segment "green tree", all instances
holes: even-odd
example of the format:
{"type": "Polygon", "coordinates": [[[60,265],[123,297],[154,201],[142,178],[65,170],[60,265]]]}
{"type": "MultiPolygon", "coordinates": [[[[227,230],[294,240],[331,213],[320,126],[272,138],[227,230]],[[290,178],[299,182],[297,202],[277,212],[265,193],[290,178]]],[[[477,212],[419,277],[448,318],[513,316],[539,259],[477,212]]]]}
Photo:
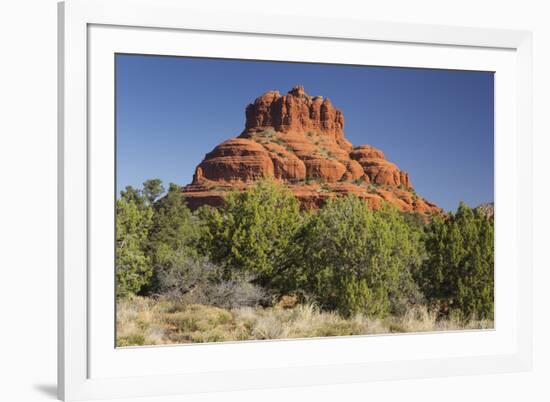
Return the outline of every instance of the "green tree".
{"type": "Polygon", "coordinates": [[[482,213],[473,210],[461,202],[456,213],[445,217],[434,217],[427,230],[426,237],[426,246],[428,257],[419,272],[418,282],[429,302],[438,308],[442,314],[453,314],[463,319],[480,318],[493,319],[494,315],[494,224],[492,220],[484,217],[482,213]]]}
{"type": "Polygon", "coordinates": [[[141,208],[149,206],[152,206],[155,202],[165,191],[161,180],[157,178],[158,179],[149,179],[144,182],[141,189],[137,189],[132,186],[126,186],[125,189],[120,192],[121,198],[127,201],[133,201],[137,206],[141,208]]]}
{"type": "Polygon", "coordinates": [[[133,202],[138,208],[142,209],[147,206],[147,199],[143,195],[142,190],[134,188],[133,186],[126,186],[125,189],[120,192],[121,199],[127,202],[133,202]]]}
{"type": "Polygon", "coordinates": [[[188,207],[179,187],[175,183],[170,183],[166,196],[158,200],[154,205],[154,213],[152,225],[149,238],[152,245],[164,244],[174,250],[183,248],[187,248],[189,252],[196,247],[196,243],[200,237],[198,229],[200,223],[188,207]]]}
{"type": "Polygon", "coordinates": [[[148,179],[143,184],[143,194],[148,201],[150,206],[154,203],[165,191],[165,190],[160,179],[148,179]]]}
{"type": "Polygon", "coordinates": [[[152,271],[149,259],[144,251],[153,212],[150,207],[142,208],[138,207],[134,201],[123,198],[116,201],[116,292],[118,297],[124,297],[139,292],[142,287],[148,283],[152,275],[152,271]]]}
{"type": "Polygon", "coordinates": [[[162,198],[155,202],[154,207],[154,212],[148,242],[148,253],[151,259],[155,272],[174,265],[174,261],[180,261],[190,258],[196,258],[198,255],[197,249],[199,241],[201,237],[201,224],[199,220],[188,208],[179,188],[176,184],[170,183],[168,193],[162,198]]]}
{"type": "Polygon", "coordinates": [[[263,286],[273,285],[276,281],[275,276],[278,267],[287,249],[290,240],[300,225],[301,219],[298,202],[291,192],[286,188],[266,178],[258,182],[244,191],[234,191],[227,196],[225,209],[202,209],[201,214],[205,221],[207,229],[205,233],[204,243],[207,247],[206,252],[214,262],[226,268],[224,275],[227,279],[231,279],[233,273],[248,273],[255,277],[257,283],[263,286]]]}
{"type": "Polygon", "coordinates": [[[395,208],[388,206],[379,211],[372,211],[363,200],[353,195],[332,198],[317,214],[313,214],[293,239],[293,247],[286,269],[286,277],[295,279],[295,289],[301,289],[318,303],[323,309],[337,310],[346,317],[360,312],[371,316],[382,317],[396,310],[403,297],[408,296],[409,290],[414,288],[411,271],[422,262],[422,247],[419,231],[411,230],[401,215],[395,208]]]}

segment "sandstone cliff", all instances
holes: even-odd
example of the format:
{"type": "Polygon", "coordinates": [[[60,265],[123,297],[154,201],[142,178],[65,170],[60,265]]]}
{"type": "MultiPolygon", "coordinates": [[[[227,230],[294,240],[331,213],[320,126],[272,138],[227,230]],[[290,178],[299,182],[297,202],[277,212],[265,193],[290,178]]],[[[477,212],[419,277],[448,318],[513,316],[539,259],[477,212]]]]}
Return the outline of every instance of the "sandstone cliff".
{"type": "Polygon", "coordinates": [[[259,97],[246,108],[246,122],[244,131],[237,137],[225,141],[212,150],[196,168],[192,183],[183,188],[183,193],[192,209],[205,204],[216,206],[223,205],[224,194],[233,189],[243,189],[260,178],[270,177],[287,185],[299,200],[303,208],[319,208],[328,198],[341,194],[352,193],[366,200],[372,208],[377,208],[385,201],[392,203],[404,211],[413,211],[423,213],[433,213],[441,211],[436,205],[427,201],[415,193],[407,173],[386,159],[383,152],[369,145],[353,146],[344,136],[344,117],[342,112],[334,107],[328,98],[307,96],[302,86],[296,86],[284,96],[277,91],[270,91],[259,97]]]}

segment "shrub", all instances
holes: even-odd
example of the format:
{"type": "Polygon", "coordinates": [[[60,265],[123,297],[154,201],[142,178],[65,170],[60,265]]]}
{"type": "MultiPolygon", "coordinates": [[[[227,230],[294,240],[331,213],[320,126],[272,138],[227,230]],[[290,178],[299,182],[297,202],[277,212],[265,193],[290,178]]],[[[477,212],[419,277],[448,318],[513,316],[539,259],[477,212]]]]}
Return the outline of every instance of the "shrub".
{"type": "Polygon", "coordinates": [[[191,258],[185,253],[174,252],[169,254],[171,260],[164,260],[157,270],[157,284],[156,291],[160,294],[176,298],[180,298],[194,294],[202,294],[209,285],[209,284],[218,280],[220,273],[220,268],[205,259],[195,259],[191,258]]]}
{"type": "Polygon", "coordinates": [[[159,294],[181,300],[187,303],[197,303],[228,308],[232,308],[248,306],[255,306],[267,300],[267,291],[252,283],[252,278],[244,275],[234,275],[234,279],[226,280],[222,278],[223,270],[204,258],[193,259],[184,254],[181,255],[174,255],[174,260],[164,264],[157,274],[158,282],[157,290],[159,294]]]}
{"type": "Polygon", "coordinates": [[[133,200],[128,201],[123,198],[116,201],[116,292],[118,297],[125,297],[137,293],[144,285],[148,284],[153,272],[151,267],[149,258],[146,254],[144,250],[147,239],[148,231],[151,224],[153,211],[150,207],[142,206],[140,209],[133,200]]]}
{"type": "Polygon", "coordinates": [[[196,255],[197,244],[201,236],[201,223],[192,213],[187,206],[184,198],[181,194],[180,188],[171,182],[168,193],[154,204],[154,214],[151,227],[149,239],[150,244],[153,254],[162,244],[173,250],[185,251],[192,255],[196,255]]]}
{"type": "Polygon", "coordinates": [[[216,209],[202,210],[203,218],[206,223],[206,230],[203,239],[204,244],[208,245],[207,253],[214,262],[225,268],[224,279],[229,280],[234,279],[235,275],[247,274],[255,277],[255,282],[265,287],[271,285],[276,274],[275,270],[286,252],[289,242],[301,223],[298,202],[289,190],[267,179],[257,183],[242,192],[233,192],[226,198],[226,209],[216,209]]]}
{"type": "Polygon", "coordinates": [[[146,250],[154,270],[154,275],[149,290],[151,292],[158,292],[159,281],[158,274],[174,266],[175,262],[180,262],[189,258],[199,258],[199,246],[203,226],[199,219],[189,210],[183,197],[180,192],[179,187],[171,183],[168,193],[154,204],[154,212],[146,250]]]}
{"type": "Polygon", "coordinates": [[[243,277],[225,281],[221,281],[210,286],[206,293],[206,304],[209,304],[229,309],[243,307],[254,307],[267,302],[269,298],[268,292],[259,286],[254,284],[251,279],[244,276],[243,277]]]}
{"type": "Polygon", "coordinates": [[[377,212],[372,211],[364,201],[353,195],[330,199],[317,214],[313,214],[296,235],[292,242],[294,246],[286,263],[287,291],[304,292],[324,309],[337,310],[346,317],[360,312],[372,317],[382,317],[398,309],[401,298],[408,296],[407,292],[415,288],[411,271],[421,262],[422,252],[419,232],[411,230],[397,210],[388,206],[377,212]]]}
{"type": "Polygon", "coordinates": [[[418,281],[429,302],[439,308],[442,314],[457,316],[461,319],[468,320],[472,318],[493,319],[494,313],[494,222],[461,203],[455,215],[451,214],[447,217],[434,216],[427,230],[426,239],[426,246],[428,253],[428,257],[418,274],[418,281]]]}

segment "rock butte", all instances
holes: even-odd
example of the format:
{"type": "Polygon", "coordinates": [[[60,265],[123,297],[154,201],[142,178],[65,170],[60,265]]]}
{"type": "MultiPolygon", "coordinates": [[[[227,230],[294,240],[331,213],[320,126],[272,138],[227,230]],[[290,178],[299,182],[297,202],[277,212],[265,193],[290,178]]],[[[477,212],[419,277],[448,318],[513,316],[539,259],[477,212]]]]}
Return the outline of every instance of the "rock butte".
{"type": "Polygon", "coordinates": [[[228,140],[215,147],[196,168],[192,183],[184,187],[182,191],[190,207],[194,209],[202,205],[221,206],[228,191],[245,188],[261,178],[269,177],[288,186],[304,209],[320,208],[328,198],[343,194],[352,193],[364,199],[374,209],[379,208],[384,201],[394,204],[403,211],[425,213],[440,213],[441,209],[414,193],[408,174],[386,159],[383,152],[369,145],[353,146],[344,136],[344,117],[342,112],[334,107],[328,98],[307,95],[302,86],[296,86],[284,96],[277,91],[267,92],[246,107],[246,123],[244,131],[237,137],[228,140]]]}

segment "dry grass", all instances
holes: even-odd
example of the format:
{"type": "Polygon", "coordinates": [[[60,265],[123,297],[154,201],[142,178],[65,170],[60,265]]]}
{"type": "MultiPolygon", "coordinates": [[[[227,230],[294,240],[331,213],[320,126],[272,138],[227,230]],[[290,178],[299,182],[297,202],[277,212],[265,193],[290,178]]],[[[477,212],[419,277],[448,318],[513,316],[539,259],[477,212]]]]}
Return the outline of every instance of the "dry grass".
{"type": "Polygon", "coordinates": [[[167,299],[136,298],[119,301],[117,307],[117,346],[126,346],[172,344],[274,339],[377,334],[493,328],[493,321],[474,321],[464,324],[455,320],[436,320],[436,316],[422,307],[410,311],[403,317],[391,317],[384,319],[370,319],[360,315],[346,319],[335,313],[320,311],[311,305],[300,305],[290,308],[277,307],[265,308],[241,308],[229,310],[211,306],[193,304],[189,305],[167,299]]]}

